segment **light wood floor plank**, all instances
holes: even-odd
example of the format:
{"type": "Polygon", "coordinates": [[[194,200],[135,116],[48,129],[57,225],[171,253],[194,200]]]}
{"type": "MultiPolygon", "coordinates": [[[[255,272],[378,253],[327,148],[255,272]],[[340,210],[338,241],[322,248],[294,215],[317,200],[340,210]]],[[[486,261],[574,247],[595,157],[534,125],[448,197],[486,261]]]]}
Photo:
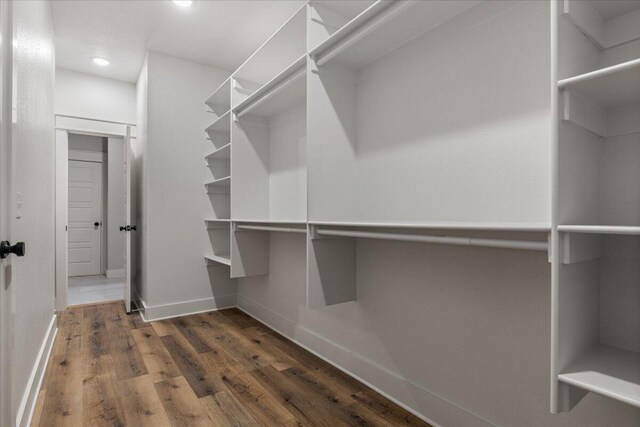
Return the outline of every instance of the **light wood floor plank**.
{"type": "Polygon", "coordinates": [[[145,375],[120,381],[120,394],[126,420],[128,426],[153,427],[163,427],[171,425],[155,388],[153,379],[151,375],[145,375]]]}
{"type": "Polygon", "coordinates": [[[133,329],[131,333],[137,345],[142,356],[143,361],[149,374],[155,382],[173,378],[181,375],[180,371],[173,360],[160,338],[156,335],[155,330],[151,327],[133,329]]]}

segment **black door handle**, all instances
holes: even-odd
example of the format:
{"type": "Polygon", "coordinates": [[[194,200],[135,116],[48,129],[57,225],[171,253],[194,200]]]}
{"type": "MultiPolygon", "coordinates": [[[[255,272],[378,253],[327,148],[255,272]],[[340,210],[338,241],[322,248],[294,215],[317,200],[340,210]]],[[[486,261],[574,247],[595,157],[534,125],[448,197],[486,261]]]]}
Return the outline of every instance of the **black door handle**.
{"type": "Polygon", "coordinates": [[[9,241],[2,241],[0,244],[0,259],[4,259],[11,253],[17,254],[15,256],[21,257],[25,255],[26,250],[24,242],[19,242],[12,246],[11,246],[9,241]]]}
{"type": "Polygon", "coordinates": [[[120,226],[120,231],[127,231],[125,226],[120,226]]]}
{"type": "Polygon", "coordinates": [[[95,222],[94,225],[96,227],[97,227],[101,224],[99,222],[95,222]]]}
{"type": "Polygon", "coordinates": [[[130,230],[135,231],[137,230],[137,226],[136,225],[132,225],[131,227],[130,225],[130,230]]]}

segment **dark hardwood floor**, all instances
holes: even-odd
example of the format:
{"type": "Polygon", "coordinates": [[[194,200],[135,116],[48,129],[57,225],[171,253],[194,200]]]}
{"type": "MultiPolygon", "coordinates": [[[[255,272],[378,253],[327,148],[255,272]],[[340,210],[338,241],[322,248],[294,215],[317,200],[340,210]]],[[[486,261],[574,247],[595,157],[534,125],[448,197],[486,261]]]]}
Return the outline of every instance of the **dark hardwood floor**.
{"type": "Polygon", "coordinates": [[[170,320],[144,323],[138,314],[126,315],[122,302],[72,307],[59,315],[59,331],[36,407],[32,426],[295,426],[408,425],[423,426],[427,424],[375,392],[236,309],[188,316],[170,320]]]}

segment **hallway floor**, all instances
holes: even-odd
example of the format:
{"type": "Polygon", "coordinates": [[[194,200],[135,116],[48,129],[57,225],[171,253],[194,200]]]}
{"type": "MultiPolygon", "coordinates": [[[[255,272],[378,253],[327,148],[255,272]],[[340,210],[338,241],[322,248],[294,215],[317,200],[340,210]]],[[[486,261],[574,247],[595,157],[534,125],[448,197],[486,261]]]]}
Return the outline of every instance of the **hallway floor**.
{"type": "Polygon", "coordinates": [[[98,275],[94,276],[85,276],[69,277],[68,282],[68,306],[107,302],[123,300],[124,294],[124,278],[108,278],[103,275],[98,275]]]}
{"type": "Polygon", "coordinates": [[[138,314],[127,315],[121,302],[73,307],[60,314],[58,335],[53,349],[32,422],[32,426],[86,426],[93,425],[132,426],[288,426],[300,425],[327,426],[364,425],[382,426],[397,425],[428,425],[419,419],[365,386],[238,310],[231,309],[148,323],[144,323],[138,314]]]}

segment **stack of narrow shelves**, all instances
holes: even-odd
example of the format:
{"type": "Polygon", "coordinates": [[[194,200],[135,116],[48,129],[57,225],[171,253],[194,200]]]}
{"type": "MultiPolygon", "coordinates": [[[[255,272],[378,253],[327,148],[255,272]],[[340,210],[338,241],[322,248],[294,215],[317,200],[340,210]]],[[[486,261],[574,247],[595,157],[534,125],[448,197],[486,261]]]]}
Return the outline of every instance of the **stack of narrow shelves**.
{"type": "Polygon", "coordinates": [[[631,55],[640,51],[640,3],[620,5],[610,2],[562,0],[558,4],[558,81],[558,164],[556,233],[559,248],[553,260],[552,349],[552,412],[569,411],[589,391],[640,407],[640,307],[637,303],[640,290],[640,236],[640,102],[640,58],[631,55]]]}
{"type": "Polygon", "coordinates": [[[212,123],[204,130],[212,144],[212,152],[205,156],[206,164],[210,171],[213,179],[204,184],[213,208],[214,217],[205,219],[206,228],[210,239],[212,252],[204,257],[209,266],[230,266],[230,244],[231,166],[231,79],[229,78],[219,87],[213,93],[205,102],[209,112],[213,115],[212,123]]]}

